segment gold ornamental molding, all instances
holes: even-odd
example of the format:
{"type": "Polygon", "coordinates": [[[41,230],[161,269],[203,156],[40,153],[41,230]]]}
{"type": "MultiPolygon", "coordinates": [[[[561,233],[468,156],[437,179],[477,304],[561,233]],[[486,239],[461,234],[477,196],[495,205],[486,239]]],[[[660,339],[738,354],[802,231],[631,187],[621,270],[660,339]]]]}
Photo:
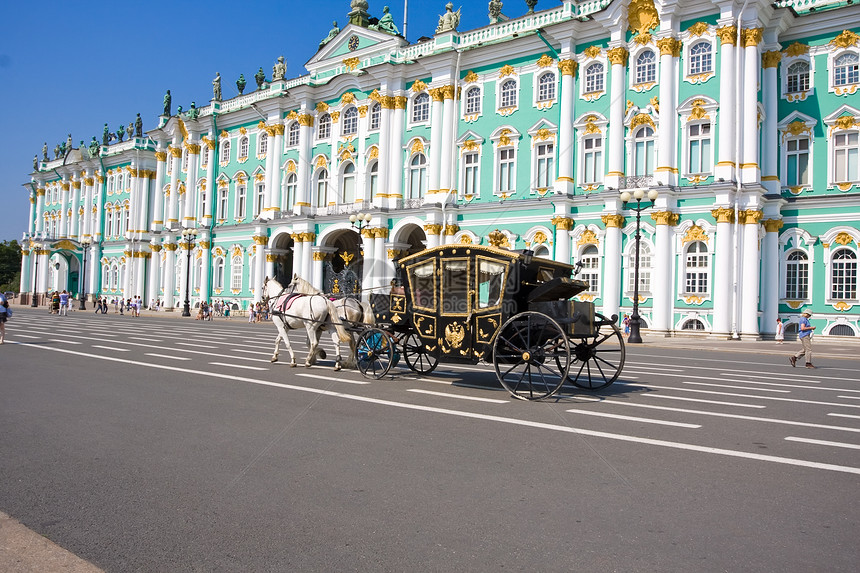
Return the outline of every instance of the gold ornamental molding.
{"type": "Polygon", "coordinates": [[[709,29],[709,24],[700,21],[690,26],[687,31],[691,36],[700,37],[706,33],[709,29]]]}
{"type": "Polygon", "coordinates": [[[762,67],[766,69],[769,68],[777,68],[782,58],[782,52],[775,50],[772,51],[767,51],[762,54],[762,67]]]}
{"type": "Polygon", "coordinates": [[[812,134],[812,128],[802,121],[798,119],[787,125],[785,129],[783,130],[784,136],[789,136],[796,137],[802,134],[808,134],[811,138],[812,134]]]}
{"type": "Polygon", "coordinates": [[[658,39],[656,43],[660,51],[660,55],[670,55],[676,58],[680,56],[682,44],[680,40],[672,37],[667,37],[665,38],[658,39]]]}
{"type": "Polygon", "coordinates": [[[527,246],[536,245],[540,245],[549,242],[546,234],[542,231],[537,231],[534,235],[532,239],[531,243],[527,243],[527,246]]]}
{"type": "Polygon", "coordinates": [[[746,225],[751,224],[758,224],[763,216],[763,212],[759,210],[742,210],[744,211],[739,211],[738,215],[740,224],[746,225]]]}
{"type": "Polygon", "coordinates": [[[656,131],[656,127],[654,121],[649,115],[644,113],[640,113],[635,116],[631,122],[631,126],[630,127],[631,131],[637,128],[642,125],[647,125],[656,131]]]}
{"type": "Polygon", "coordinates": [[[442,224],[425,224],[423,228],[427,235],[440,235],[442,231],[442,224]]]}
{"type": "Polygon", "coordinates": [[[368,106],[364,105],[358,107],[359,114],[361,118],[365,118],[367,116],[368,106]]]}
{"type": "Polygon", "coordinates": [[[593,45],[585,49],[582,53],[587,57],[593,59],[601,54],[602,50],[599,46],[593,45]]]}
{"type": "Polygon", "coordinates": [[[325,102],[320,102],[316,104],[315,109],[317,112],[322,113],[328,111],[329,107],[325,102]]]}
{"type": "Polygon", "coordinates": [[[767,219],[762,221],[762,225],[764,226],[766,232],[770,233],[779,231],[783,227],[784,223],[782,219],[767,219]]]}
{"type": "Polygon", "coordinates": [[[93,186],[95,182],[93,177],[88,177],[84,179],[84,184],[87,186],[91,187],[93,186]]]}
{"type": "Polygon", "coordinates": [[[444,227],[444,234],[447,236],[452,236],[456,234],[456,233],[460,231],[460,229],[459,225],[453,224],[449,224],[444,227]]]}
{"type": "Polygon", "coordinates": [[[157,253],[161,251],[162,249],[162,245],[158,244],[150,244],[150,247],[151,251],[157,253]]]}
{"type": "Polygon", "coordinates": [[[544,54],[537,60],[536,64],[541,68],[545,68],[550,66],[554,63],[554,59],[548,55],[544,54]]]}
{"type": "Polygon", "coordinates": [[[405,110],[407,106],[408,100],[407,96],[396,96],[392,99],[394,99],[394,109],[400,109],[405,110]]]}
{"type": "Polygon", "coordinates": [[[441,88],[430,88],[429,93],[433,102],[444,102],[444,90],[441,88]]]}
{"type": "MultiPolygon", "coordinates": [[[[81,189],[82,182],[80,181],[73,181],[71,186],[75,189],[81,189]]],[[[69,190],[68,186],[64,184],[63,189],[64,191],[69,190]]]]}
{"type": "Polygon", "coordinates": [[[640,34],[635,35],[632,39],[633,42],[639,45],[646,45],[652,42],[652,36],[649,32],[645,32],[640,34]]]}
{"type": "Polygon", "coordinates": [[[808,54],[810,49],[809,45],[802,44],[798,42],[794,42],[786,48],[783,52],[784,56],[789,57],[795,57],[808,54]]]}
{"type": "Polygon", "coordinates": [[[478,81],[479,80],[479,76],[474,71],[470,70],[466,73],[466,74],[463,79],[464,82],[469,83],[473,83],[478,81]]]}
{"type": "Polygon", "coordinates": [[[578,68],[578,64],[575,60],[569,59],[559,61],[558,67],[561,72],[563,76],[575,76],[578,68]]]}
{"type": "Polygon", "coordinates": [[[743,47],[756,47],[762,42],[763,36],[763,28],[749,28],[742,30],[741,35],[743,47]]]}
{"type": "Polygon", "coordinates": [[[682,240],[682,244],[685,244],[689,242],[700,241],[707,243],[709,241],[709,237],[705,234],[704,229],[696,225],[692,225],[688,230],[682,240]]]}
{"type": "Polygon", "coordinates": [[[415,93],[425,91],[427,88],[427,84],[419,79],[412,83],[410,90],[415,93]]]}
{"type": "Polygon", "coordinates": [[[185,145],[187,150],[189,154],[195,155],[199,155],[201,150],[201,146],[198,144],[186,143],[185,145]]]}
{"type": "Polygon", "coordinates": [[[704,298],[696,295],[692,295],[684,298],[685,303],[691,305],[700,305],[704,302],[704,298]]]}
{"type": "Polygon", "coordinates": [[[651,217],[657,225],[661,225],[676,226],[678,223],[680,218],[679,214],[668,211],[663,211],[661,212],[655,212],[651,213],[651,217]]]}
{"type": "Polygon", "coordinates": [[[319,251],[316,251],[312,253],[312,260],[317,262],[326,260],[327,253],[319,251]]]}
{"type": "Polygon", "coordinates": [[[67,182],[63,182],[61,185],[61,189],[64,191],[69,191],[70,189],[70,184],[67,182]]]}
{"type": "Polygon", "coordinates": [[[852,129],[857,126],[860,126],[860,120],[855,120],[853,116],[845,115],[838,118],[831,127],[829,131],[830,131],[828,136],[831,136],[833,131],[837,130],[845,130],[852,129]]]}
{"type": "Polygon", "coordinates": [[[309,127],[313,127],[314,123],[314,116],[309,114],[301,114],[296,118],[300,126],[309,127]]]}
{"type": "Polygon", "coordinates": [[[558,230],[569,231],[573,226],[574,221],[572,218],[561,216],[554,216],[551,220],[552,225],[558,230]]]}
{"type": "Polygon", "coordinates": [[[516,75],[515,68],[511,65],[503,65],[499,72],[499,79],[510,75],[516,75]]]}
{"type": "Polygon", "coordinates": [[[167,160],[167,152],[163,151],[156,151],[155,153],[155,157],[157,161],[164,162],[167,160]]]}
{"type": "Polygon", "coordinates": [[[43,188],[37,188],[36,191],[36,197],[45,196],[46,192],[47,191],[43,188]]]}
{"type": "Polygon", "coordinates": [[[636,33],[643,34],[659,26],[660,22],[659,15],[653,0],[631,0],[627,8],[628,31],[636,33]]]}
{"type": "Polygon", "coordinates": [[[845,301],[838,301],[832,306],[835,310],[843,312],[848,311],[852,308],[853,305],[845,301]]]}
{"type": "Polygon", "coordinates": [[[261,236],[257,235],[259,236],[253,236],[252,239],[254,244],[256,245],[260,245],[265,246],[268,242],[268,237],[266,236],[261,236]]]}
{"type": "Polygon", "coordinates": [[[177,244],[173,243],[167,243],[165,244],[164,245],[164,249],[167,251],[173,252],[177,250],[178,246],[177,244]]]}
{"type": "Polygon", "coordinates": [[[602,221],[607,228],[622,228],[624,224],[625,220],[624,216],[620,214],[614,214],[610,215],[603,215],[601,218],[602,221]]]}
{"type": "Polygon", "coordinates": [[[720,39],[721,45],[736,45],[737,37],[737,28],[734,24],[730,26],[725,26],[717,28],[716,31],[717,35],[720,39]]]}
{"type": "Polygon", "coordinates": [[[857,45],[860,40],[860,35],[850,30],[845,30],[828,43],[828,46],[831,46],[835,49],[843,49],[857,45]]]}
{"type": "Polygon", "coordinates": [[[423,143],[420,139],[416,139],[413,144],[410,150],[412,154],[420,153],[424,153],[425,149],[423,143]]]}
{"type": "Polygon", "coordinates": [[[278,256],[274,254],[266,254],[266,262],[271,263],[277,262],[277,260],[278,256]]]}
{"type": "Polygon", "coordinates": [[[170,147],[169,146],[168,151],[172,157],[177,158],[181,158],[182,154],[182,150],[180,148],[170,147]]]}
{"type": "Polygon", "coordinates": [[[610,62],[614,65],[621,65],[626,66],[629,54],[628,50],[623,47],[618,47],[607,50],[607,56],[610,62]]]}
{"type": "Polygon", "coordinates": [[[587,230],[583,231],[577,243],[577,247],[587,244],[599,245],[599,241],[597,237],[595,232],[589,229],[585,229],[587,230]]]}
{"type": "Polygon", "coordinates": [[[846,232],[840,232],[835,238],[833,242],[845,246],[855,241],[852,236],[846,232]]]}
{"type": "Polygon", "coordinates": [[[713,209],[711,213],[715,220],[719,223],[734,223],[734,210],[730,208],[720,207],[722,208],[713,209]]]}
{"type": "Polygon", "coordinates": [[[359,58],[355,57],[350,58],[346,58],[341,61],[346,67],[350,71],[354,71],[358,66],[360,62],[359,58]]]}
{"type": "Polygon", "coordinates": [[[490,245],[499,248],[506,248],[510,249],[511,245],[508,236],[497,229],[488,234],[488,241],[490,245]]]}
{"type": "Polygon", "coordinates": [[[211,150],[215,150],[216,146],[216,142],[214,139],[210,139],[207,137],[203,136],[202,138],[201,136],[201,141],[211,150]]]}

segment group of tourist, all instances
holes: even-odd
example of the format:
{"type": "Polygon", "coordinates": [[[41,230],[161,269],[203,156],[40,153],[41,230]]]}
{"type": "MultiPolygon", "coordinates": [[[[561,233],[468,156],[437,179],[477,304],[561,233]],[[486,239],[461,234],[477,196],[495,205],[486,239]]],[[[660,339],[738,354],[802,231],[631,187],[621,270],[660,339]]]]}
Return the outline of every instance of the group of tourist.
{"type": "MultiPolygon", "coordinates": [[[[110,302],[114,307],[114,313],[118,313],[122,315],[127,311],[130,316],[139,317],[143,303],[140,295],[133,298],[126,299],[118,298],[113,298],[110,302]]],[[[96,301],[96,306],[94,312],[97,314],[107,314],[109,302],[107,297],[99,297],[96,301]]]]}
{"type": "Polygon", "coordinates": [[[249,317],[248,323],[258,323],[269,320],[269,309],[267,305],[257,302],[256,304],[252,304],[249,308],[248,315],[249,317]]]}

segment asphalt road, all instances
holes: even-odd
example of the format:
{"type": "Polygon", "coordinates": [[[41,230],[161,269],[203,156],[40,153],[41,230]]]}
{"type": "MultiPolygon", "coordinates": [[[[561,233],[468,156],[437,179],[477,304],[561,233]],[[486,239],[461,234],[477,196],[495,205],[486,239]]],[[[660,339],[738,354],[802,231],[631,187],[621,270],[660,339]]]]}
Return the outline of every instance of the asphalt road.
{"type": "Polygon", "coordinates": [[[0,351],[0,510],[70,552],[106,571],[673,571],[857,571],[860,528],[860,376],[856,346],[820,357],[818,370],[792,369],[785,358],[792,344],[773,351],[697,350],[670,344],[630,348],[622,380],[598,395],[567,392],[557,400],[538,403],[511,400],[497,384],[491,366],[442,367],[424,379],[400,369],[389,379],[368,382],[355,371],[333,372],[328,361],[309,369],[270,363],[275,330],[271,324],[249,325],[241,319],[213,322],[81,313],[65,318],[17,308],[0,351]]]}

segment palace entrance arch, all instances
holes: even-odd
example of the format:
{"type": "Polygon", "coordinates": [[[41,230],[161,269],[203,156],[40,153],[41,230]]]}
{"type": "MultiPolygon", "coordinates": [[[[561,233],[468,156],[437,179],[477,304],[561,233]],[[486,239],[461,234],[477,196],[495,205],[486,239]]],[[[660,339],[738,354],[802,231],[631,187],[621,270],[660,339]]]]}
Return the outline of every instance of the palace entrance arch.
{"type": "Polygon", "coordinates": [[[325,251],[323,266],[323,291],[336,296],[351,296],[357,298],[361,296],[364,259],[360,235],[352,229],[339,231],[327,237],[324,247],[328,247],[325,251]]]}

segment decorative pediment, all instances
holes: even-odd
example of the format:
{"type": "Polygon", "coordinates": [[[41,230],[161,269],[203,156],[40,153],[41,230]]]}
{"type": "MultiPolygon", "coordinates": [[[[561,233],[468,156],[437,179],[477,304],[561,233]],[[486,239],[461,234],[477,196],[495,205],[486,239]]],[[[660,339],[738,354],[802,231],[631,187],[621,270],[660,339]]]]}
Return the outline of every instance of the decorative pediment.
{"type": "Polygon", "coordinates": [[[332,71],[336,68],[343,65],[345,59],[357,58],[362,60],[380,55],[384,55],[388,59],[393,50],[407,45],[406,41],[401,37],[351,24],[348,24],[339,31],[336,36],[325,44],[305,65],[306,69],[313,75],[332,71]]]}

